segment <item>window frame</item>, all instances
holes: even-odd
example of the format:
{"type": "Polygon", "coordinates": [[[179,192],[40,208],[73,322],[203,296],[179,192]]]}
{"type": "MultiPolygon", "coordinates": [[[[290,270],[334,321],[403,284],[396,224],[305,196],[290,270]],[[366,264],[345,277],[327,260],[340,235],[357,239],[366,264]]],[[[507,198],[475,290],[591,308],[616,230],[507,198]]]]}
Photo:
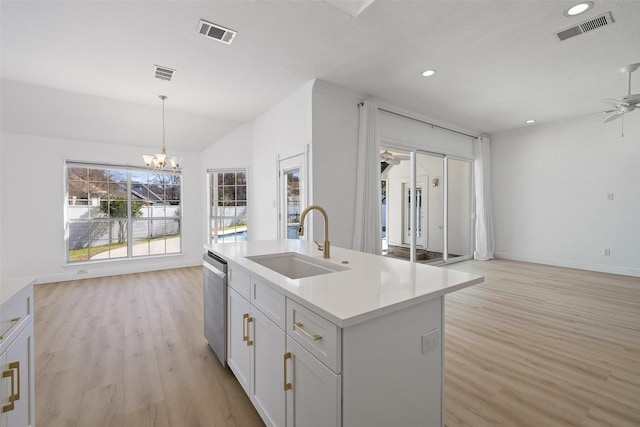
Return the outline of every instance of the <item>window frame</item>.
{"type": "MultiPolygon", "coordinates": [[[[245,199],[234,199],[235,204],[233,205],[236,209],[240,206],[245,206],[245,213],[244,215],[245,221],[246,240],[248,240],[250,235],[249,222],[249,172],[247,167],[240,167],[238,168],[213,168],[207,170],[207,200],[206,225],[205,229],[207,234],[206,239],[207,244],[222,243],[226,241],[219,239],[216,243],[217,234],[212,231],[214,220],[222,221],[235,219],[240,217],[237,215],[232,216],[224,215],[214,215],[214,192],[214,177],[217,182],[217,174],[242,173],[244,174],[245,199]],[[245,205],[238,205],[237,201],[244,201],[245,205]]],[[[236,238],[233,242],[243,241],[236,238]]],[[[237,189],[238,185],[237,182],[233,184],[237,189]]],[[[237,231],[239,224],[236,224],[237,231]]],[[[220,186],[218,182],[217,185],[220,186]]]]}
{"type": "MultiPolygon", "coordinates": [[[[67,266],[134,260],[148,258],[174,256],[183,254],[183,181],[181,171],[165,170],[158,171],[150,169],[125,165],[66,160],[64,164],[64,200],[63,204],[65,260],[67,266]],[[111,171],[123,174],[124,178],[116,182],[120,192],[125,191],[124,201],[126,202],[126,216],[99,216],[91,217],[91,207],[99,206],[95,203],[104,203],[98,198],[98,202],[90,200],[91,192],[87,189],[86,207],[88,205],[89,218],[81,220],[76,218],[70,218],[70,182],[91,182],[88,171],[87,178],[79,180],[70,180],[69,172],[70,168],[81,168],[111,171]],[[159,182],[163,192],[161,199],[164,216],[143,216],[142,211],[154,212],[152,203],[141,206],[140,216],[135,215],[132,211],[133,204],[138,201],[132,197],[132,178],[135,173],[165,175],[179,177],[179,182],[170,185],[178,187],[177,191],[178,200],[168,200],[165,196],[166,186],[165,182],[159,182]],[[146,254],[135,254],[134,244],[136,239],[141,238],[134,230],[137,221],[148,221],[152,224],[154,220],[164,221],[165,228],[168,221],[175,221],[179,242],[178,251],[167,252],[166,239],[165,233],[164,252],[152,253],[149,245],[146,254]],[[108,254],[107,258],[91,259],[91,243],[105,239],[87,239],[87,259],[71,260],[71,230],[72,224],[89,224],[88,228],[99,222],[110,223],[107,234],[108,254]],[[112,235],[115,221],[126,221],[124,234],[126,238],[126,255],[111,257],[111,246],[114,242],[112,235]],[[167,216],[166,206],[176,206],[174,216],[167,216]],[[126,183],[126,191],[122,185],[126,183]]],[[[107,204],[112,200],[122,200],[117,196],[112,198],[110,188],[111,182],[110,177],[106,181],[109,185],[107,193],[107,204]]],[[[150,181],[144,183],[150,192],[150,181]]],[[[149,230],[147,225],[147,232],[153,235],[153,229],[149,230]]],[[[149,240],[149,236],[142,238],[149,240]]]]}

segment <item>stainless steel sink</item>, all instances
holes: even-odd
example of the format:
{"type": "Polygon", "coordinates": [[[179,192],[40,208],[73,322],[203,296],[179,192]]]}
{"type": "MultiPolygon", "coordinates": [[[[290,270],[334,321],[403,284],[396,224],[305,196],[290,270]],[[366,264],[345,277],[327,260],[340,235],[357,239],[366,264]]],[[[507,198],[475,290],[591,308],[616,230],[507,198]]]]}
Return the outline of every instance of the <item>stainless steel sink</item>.
{"type": "Polygon", "coordinates": [[[342,271],[349,270],[349,268],[344,266],[294,252],[279,253],[251,256],[247,256],[246,259],[253,261],[269,269],[292,279],[296,279],[326,274],[342,271]]]}

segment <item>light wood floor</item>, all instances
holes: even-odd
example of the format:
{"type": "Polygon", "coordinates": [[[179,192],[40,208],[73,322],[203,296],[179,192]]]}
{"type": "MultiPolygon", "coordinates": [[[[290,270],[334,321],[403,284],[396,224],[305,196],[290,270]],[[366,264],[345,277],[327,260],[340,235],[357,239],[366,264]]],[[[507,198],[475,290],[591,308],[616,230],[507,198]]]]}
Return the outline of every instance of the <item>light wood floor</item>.
{"type": "Polygon", "coordinates": [[[489,262],[469,261],[447,267],[486,276],[485,283],[448,295],[445,299],[445,422],[448,427],[459,426],[640,426],[640,278],[613,275],[501,260],[494,260],[489,262]]]}
{"type": "MultiPolygon", "coordinates": [[[[499,260],[487,262],[468,261],[447,267],[485,275],[486,283],[446,296],[445,422],[447,426],[640,426],[640,279],[499,260]]],[[[203,338],[201,267],[43,285],[35,287],[36,419],[38,427],[61,426],[172,426],[179,427],[216,426],[263,426],[262,422],[230,371],[222,368],[203,338]]]]}
{"type": "Polygon", "coordinates": [[[189,427],[208,426],[263,426],[257,413],[232,373],[224,369],[206,343],[203,332],[202,267],[189,268],[35,286],[35,313],[36,424],[40,427],[161,426],[189,427]]]}

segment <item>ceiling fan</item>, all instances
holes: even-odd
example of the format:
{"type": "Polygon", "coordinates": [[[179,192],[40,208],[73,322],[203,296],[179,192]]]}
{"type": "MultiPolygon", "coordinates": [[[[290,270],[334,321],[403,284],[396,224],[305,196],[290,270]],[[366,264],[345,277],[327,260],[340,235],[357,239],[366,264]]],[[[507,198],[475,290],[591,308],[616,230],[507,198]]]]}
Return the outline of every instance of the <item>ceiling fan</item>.
{"type": "Polygon", "coordinates": [[[399,165],[402,160],[406,160],[410,159],[410,156],[406,155],[396,154],[394,154],[390,152],[385,149],[380,155],[381,162],[385,162],[389,164],[390,165],[399,165]]]}
{"type": "Polygon", "coordinates": [[[612,121],[637,108],[640,108],[640,94],[631,94],[631,73],[638,69],[640,67],[640,63],[637,63],[629,65],[620,68],[620,71],[628,74],[628,91],[627,95],[620,99],[606,99],[603,101],[615,107],[616,108],[604,112],[607,114],[614,113],[605,120],[605,123],[612,121]]]}

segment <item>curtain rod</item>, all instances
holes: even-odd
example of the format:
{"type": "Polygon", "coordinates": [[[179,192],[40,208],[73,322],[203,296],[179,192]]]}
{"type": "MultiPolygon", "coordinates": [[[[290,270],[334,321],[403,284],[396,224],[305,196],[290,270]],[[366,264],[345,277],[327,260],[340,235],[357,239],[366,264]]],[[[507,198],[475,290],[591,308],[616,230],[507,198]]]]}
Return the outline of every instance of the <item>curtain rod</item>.
{"type": "MultiPolygon", "coordinates": [[[[471,135],[466,133],[455,130],[442,126],[431,123],[423,120],[408,116],[392,111],[382,108],[378,107],[378,110],[404,118],[412,120],[424,124],[447,131],[451,132],[472,138],[478,138],[478,136],[471,135]]],[[[358,104],[358,108],[365,104],[362,102],[358,104]]]]}

